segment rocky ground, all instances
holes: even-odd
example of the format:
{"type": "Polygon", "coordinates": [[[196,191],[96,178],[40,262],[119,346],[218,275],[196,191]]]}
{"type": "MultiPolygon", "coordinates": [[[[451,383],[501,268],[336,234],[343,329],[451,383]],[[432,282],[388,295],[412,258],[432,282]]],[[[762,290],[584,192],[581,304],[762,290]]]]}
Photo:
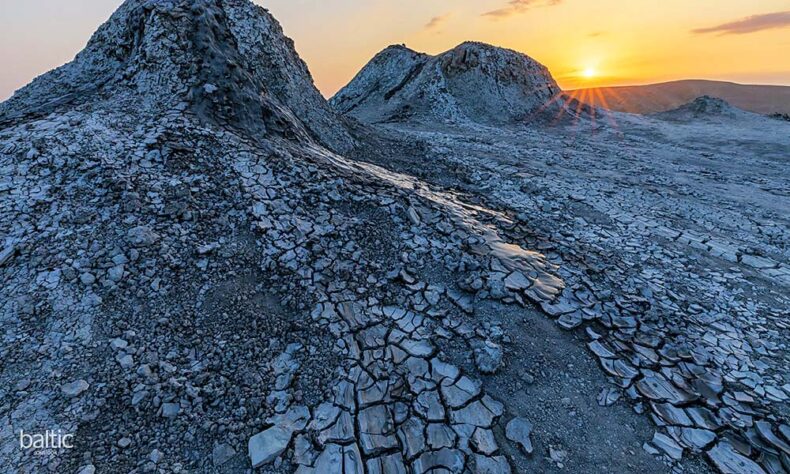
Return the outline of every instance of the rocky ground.
{"type": "Polygon", "coordinates": [[[103,26],[75,62],[42,77],[0,106],[0,420],[0,463],[13,472],[284,472],[318,473],[475,472],[782,472],[788,468],[787,375],[787,123],[754,117],[736,125],[731,117],[661,119],[621,116],[604,125],[593,116],[526,127],[485,126],[466,121],[430,127],[421,122],[365,124],[335,115],[314,89],[307,70],[271,15],[246,0],[130,0],[103,26]],[[74,435],[71,449],[20,449],[18,433],[51,430],[74,435]]]}
{"type": "Polygon", "coordinates": [[[787,128],[786,123],[736,110],[709,98],[656,119],[620,114],[601,114],[597,127],[590,122],[551,128],[496,129],[477,125],[430,127],[418,124],[383,125],[393,139],[424,144],[405,154],[375,153],[381,144],[358,153],[358,159],[375,159],[388,167],[417,175],[439,188],[453,190],[471,202],[512,216],[515,227],[506,231],[510,241],[539,250],[560,267],[559,273],[566,285],[559,304],[541,305],[560,327],[579,334],[612,382],[622,389],[613,397],[627,399],[638,413],[648,413],[659,429],[644,449],[677,458],[684,452],[704,452],[722,472],[760,472],[755,465],[729,471],[721,447],[737,446],[741,454],[759,454],[767,472],[783,472],[787,465],[786,441],[774,436],[771,428],[785,431],[789,394],[787,347],[789,309],[788,223],[787,128]]]}

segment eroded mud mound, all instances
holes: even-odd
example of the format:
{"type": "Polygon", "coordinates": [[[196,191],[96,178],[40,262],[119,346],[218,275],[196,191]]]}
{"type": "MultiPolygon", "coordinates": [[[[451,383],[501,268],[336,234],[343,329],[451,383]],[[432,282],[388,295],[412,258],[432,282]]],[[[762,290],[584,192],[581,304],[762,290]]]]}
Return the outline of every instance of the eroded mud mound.
{"type": "Polygon", "coordinates": [[[706,121],[748,119],[757,119],[761,116],[740,109],[733,106],[723,99],[709,96],[701,96],[690,102],[670,111],[654,114],[654,117],[665,120],[686,122],[693,121],[706,121]]]}
{"type": "Polygon", "coordinates": [[[435,56],[418,53],[403,46],[391,46],[380,53],[363,68],[353,81],[329,101],[337,110],[366,122],[429,121],[461,122],[466,121],[490,124],[507,124],[532,120],[541,113],[560,111],[559,87],[546,68],[528,56],[514,51],[474,42],[467,42],[445,53],[435,56]]]}

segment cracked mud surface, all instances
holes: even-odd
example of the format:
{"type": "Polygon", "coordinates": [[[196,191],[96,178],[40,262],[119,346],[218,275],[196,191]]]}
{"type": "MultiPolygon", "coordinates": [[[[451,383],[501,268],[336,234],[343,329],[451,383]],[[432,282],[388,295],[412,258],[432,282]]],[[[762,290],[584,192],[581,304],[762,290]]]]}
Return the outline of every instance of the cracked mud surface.
{"type": "MultiPolygon", "coordinates": [[[[529,231],[507,233],[512,240],[540,250],[560,266],[569,303],[542,306],[564,329],[588,328],[584,338],[606,372],[635,403],[670,434],[670,450],[706,451],[717,438],[767,448],[760,429],[771,439],[770,420],[783,420],[787,413],[787,270],[787,177],[782,172],[786,158],[785,124],[748,114],[743,121],[681,124],[616,114],[617,126],[589,129],[503,131],[471,125],[438,131],[419,125],[386,125],[386,129],[411,141],[439,176],[433,180],[413,155],[390,156],[369,150],[359,153],[400,171],[416,173],[439,187],[457,190],[468,200],[504,211],[529,227],[529,231]],[[718,414],[705,422],[676,417],[675,406],[692,413],[718,414]],[[725,141],[736,126],[743,141],[725,141]],[[748,182],[762,184],[758,189],[742,190],[748,182]]],[[[761,456],[768,469],[780,469],[783,450],[768,447],[769,453],[761,456]]]]}

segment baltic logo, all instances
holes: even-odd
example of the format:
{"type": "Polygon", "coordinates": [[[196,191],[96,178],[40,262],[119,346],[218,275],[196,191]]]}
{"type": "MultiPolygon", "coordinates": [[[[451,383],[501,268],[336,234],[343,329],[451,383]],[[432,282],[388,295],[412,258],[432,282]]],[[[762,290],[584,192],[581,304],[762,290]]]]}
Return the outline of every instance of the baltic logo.
{"type": "Polygon", "coordinates": [[[19,436],[19,440],[20,448],[24,450],[34,450],[36,454],[43,454],[44,452],[63,449],[72,449],[74,434],[65,434],[60,430],[48,430],[42,433],[29,434],[20,429],[19,436]]]}

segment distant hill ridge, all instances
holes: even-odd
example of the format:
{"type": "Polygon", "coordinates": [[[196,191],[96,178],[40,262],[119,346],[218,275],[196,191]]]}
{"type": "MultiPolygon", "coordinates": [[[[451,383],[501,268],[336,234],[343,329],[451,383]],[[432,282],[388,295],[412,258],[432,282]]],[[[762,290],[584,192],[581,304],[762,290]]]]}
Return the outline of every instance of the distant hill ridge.
{"type": "Polygon", "coordinates": [[[740,109],[761,114],[790,114],[790,86],[754,85],[744,85],[730,82],[701,80],[683,80],[670,82],[638,86],[605,87],[571,90],[566,92],[584,102],[616,111],[641,114],[650,114],[668,111],[677,108],[702,96],[708,96],[722,99],[740,109]],[[605,99],[605,106],[601,100],[599,94],[605,99]]]}

